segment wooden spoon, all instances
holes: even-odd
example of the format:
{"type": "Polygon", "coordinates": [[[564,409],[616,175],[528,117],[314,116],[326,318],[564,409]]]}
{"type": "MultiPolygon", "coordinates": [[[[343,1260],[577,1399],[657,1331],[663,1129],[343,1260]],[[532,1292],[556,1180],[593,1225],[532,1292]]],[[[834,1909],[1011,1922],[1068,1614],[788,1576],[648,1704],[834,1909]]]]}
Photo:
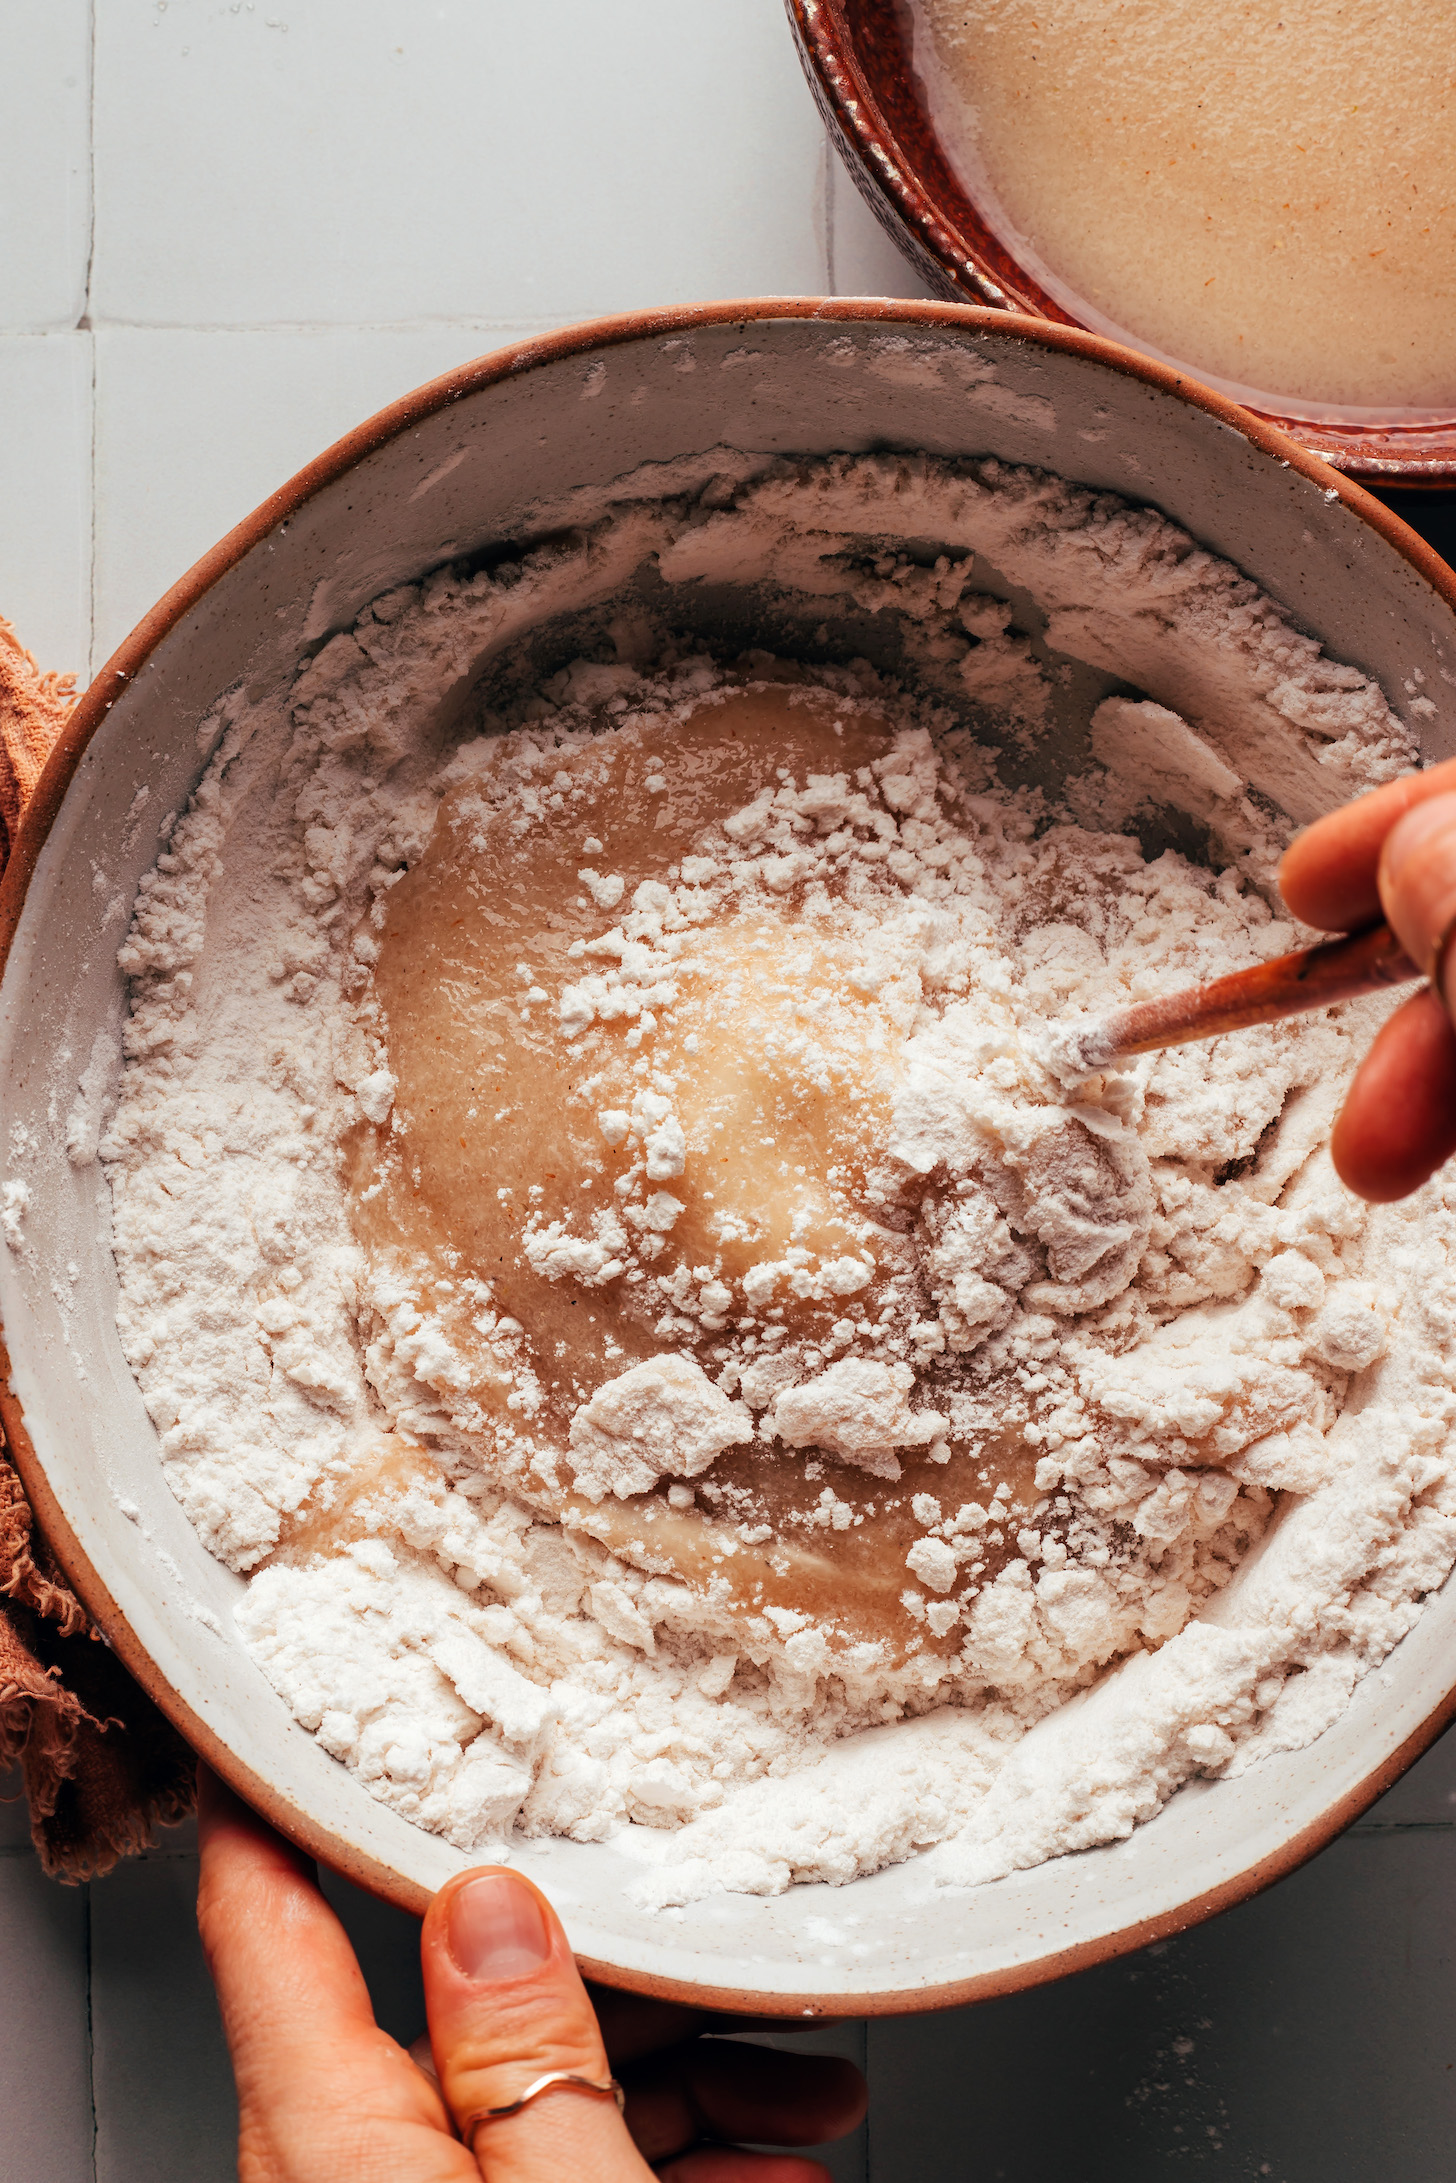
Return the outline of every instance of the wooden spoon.
{"type": "Polygon", "coordinates": [[[1119,1060],[1324,1007],[1421,977],[1423,973],[1408,957],[1388,924],[1382,924],[1264,962],[1175,994],[1131,1004],[1058,1037],[1058,1074],[1091,1074],[1119,1060]]]}

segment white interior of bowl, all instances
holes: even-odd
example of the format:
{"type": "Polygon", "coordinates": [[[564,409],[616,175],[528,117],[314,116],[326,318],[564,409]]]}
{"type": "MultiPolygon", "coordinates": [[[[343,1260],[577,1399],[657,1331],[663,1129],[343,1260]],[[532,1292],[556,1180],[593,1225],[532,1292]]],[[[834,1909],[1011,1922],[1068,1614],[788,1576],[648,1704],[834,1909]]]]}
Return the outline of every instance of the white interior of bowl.
{"type": "MultiPolygon", "coordinates": [[[[386,588],[445,559],[537,529],[541,502],[713,446],[812,454],[890,446],[1031,462],[1156,505],[1254,577],[1337,656],[1377,677],[1401,712],[1421,688],[1436,710],[1412,722],[1429,757],[1456,752],[1456,689],[1441,679],[1442,649],[1456,662],[1451,609],[1398,552],[1345,505],[1205,411],[1093,358],[966,326],[758,317],[576,349],[490,382],[397,432],[246,552],[170,630],[92,739],[39,859],[0,992],[0,1078],[7,1177],[27,1184],[23,1250],[0,1250],[0,1301],[15,1393],[62,1514],[163,1679],[253,1775],[349,1850],[428,1890],[471,1859],[384,1809],[294,1721],[231,1630],[241,1581],[208,1556],[163,1481],[153,1428],[117,1342],[107,1194],[100,1167],[66,1157],[66,1121],[83,1071],[120,1031],[126,999],[115,959],[138,881],[203,766],[197,726],[216,696],[240,682],[260,694],[285,682],[299,658],[386,588]],[[995,368],[979,383],[954,365],[970,347],[995,368]]],[[[1275,1857],[1385,1763],[1447,1697],[1456,1649],[1456,1589],[1449,1585],[1336,1724],[1306,1751],[1272,1757],[1234,1781],[1190,1784],[1126,1843],[1057,1861],[972,1891],[938,1889],[914,1861],[842,1889],[802,1886],[772,1900],[720,1895],[671,1913],[635,1909],[626,1888],[637,1868],[613,1844],[519,1843],[511,1853],[555,1898],[578,1950],[627,1974],[789,1997],[926,1993],[990,1976],[1012,1986],[1042,1959],[1162,1917],[1275,1857]]]]}

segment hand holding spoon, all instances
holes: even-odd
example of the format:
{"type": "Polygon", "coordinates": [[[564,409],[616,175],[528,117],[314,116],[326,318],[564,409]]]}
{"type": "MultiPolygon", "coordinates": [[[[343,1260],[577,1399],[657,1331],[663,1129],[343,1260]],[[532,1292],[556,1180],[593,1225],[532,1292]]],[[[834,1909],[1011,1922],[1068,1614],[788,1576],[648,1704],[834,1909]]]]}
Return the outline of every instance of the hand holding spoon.
{"type": "MultiPolygon", "coordinates": [[[[1308,827],[1292,844],[1281,865],[1280,885],[1292,915],[1329,932],[1354,926],[1354,934],[1199,990],[1214,995],[1238,980],[1271,980],[1301,960],[1321,959],[1325,974],[1333,964],[1337,979],[1321,987],[1295,972],[1288,982],[1294,1009],[1323,1005],[1425,974],[1438,982],[1419,986],[1388,1018],[1355,1073],[1330,1140],[1335,1169],[1350,1188],[1371,1202],[1389,1202],[1411,1193],[1456,1153],[1456,1035],[1444,996],[1452,986],[1450,937],[1456,926],[1456,759],[1408,774],[1350,802],[1308,827]],[[1378,962],[1383,951],[1372,927],[1384,914],[1404,946],[1406,969],[1391,961],[1368,981],[1334,990],[1341,967],[1368,944],[1378,962]]],[[[1218,1021],[1219,1000],[1178,1037],[1203,1037],[1243,1022],[1276,1020],[1291,1009],[1277,1004],[1266,1012],[1218,1021]]],[[[1060,1049],[1074,1061],[1077,1030],[1067,1026],[1060,1049]]],[[[1180,997],[1148,1005],[1171,1013],[1180,997]]],[[[1116,1029],[1103,1052],[1118,1052],[1116,1029]]]]}

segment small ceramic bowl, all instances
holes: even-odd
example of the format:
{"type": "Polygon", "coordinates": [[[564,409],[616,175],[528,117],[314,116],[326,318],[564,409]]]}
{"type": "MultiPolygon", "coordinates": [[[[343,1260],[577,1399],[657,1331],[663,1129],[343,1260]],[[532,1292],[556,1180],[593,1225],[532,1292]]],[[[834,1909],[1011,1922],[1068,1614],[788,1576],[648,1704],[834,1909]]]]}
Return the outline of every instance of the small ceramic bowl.
{"type": "MultiPolygon", "coordinates": [[[[936,129],[925,85],[913,66],[913,26],[906,0],[785,0],[807,77],[824,119],[863,195],[897,246],[916,264],[928,286],[941,295],[1065,324],[1118,332],[1090,314],[1074,315],[1008,250],[970,194],[936,129]]],[[[1456,415],[1406,424],[1304,417],[1275,399],[1245,394],[1239,398],[1346,473],[1380,483],[1435,486],[1456,483],[1456,415]]]]}
{"type": "MultiPolygon", "coordinates": [[[[0,896],[0,1146],[28,1193],[22,1250],[0,1249],[0,1416],[34,1505],[73,1585],[114,1650],[216,1769],[306,1850],[412,1911],[469,1858],[382,1806],[294,1720],[234,1633],[242,1581],[209,1556],[164,1483],[154,1430],[119,1345],[107,1191],[96,1163],[67,1156],[64,1123],[82,1073],[114,1050],[127,1002],[115,955],[135,891],[202,770],[197,725],[223,691],[265,695],[383,590],[450,560],[530,534],[533,508],[639,467],[700,457],[725,444],[773,456],[896,447],[955,457],[992,454],[1156,503],[1199,541],[1243,567],[1339,656],[1378,678],[1399,706],[1410,665],[1439,645],[1456,661],[1456,578],[1398,519],[1271,427],[1144,359],[1074,330],[962,306],[774,299],[624,317],[557,333],[466,365],[374,417],[292,480],[182,579],[120,648],[79,704],[25,817],[0,896]]],[[[791,2015],[919,2009],[1008,1992],[1144,1944],[1245,1897],[1307,1858],[1393,1781],[1456,1711],[1456,1584],[1451,1584],[1312,1748],[1271,1758],[1235,1781],[1192,1782],[1125,1843],[1062,1859],[971,1891],[936,1889],[915,1860],[843,1888],[800,1886],[775,1899],[722,1895],[669,1914],[637,1909],[627,1889],[636,1868],[610,1843],[518,1842],[510,1854],[554,1896],[585,1965],[607,1981],[691,2001],[791,2015]]],[[[1456,752],[1456,690],[1432,675],[1420,739],[1431,758],[1456,752]]]]}

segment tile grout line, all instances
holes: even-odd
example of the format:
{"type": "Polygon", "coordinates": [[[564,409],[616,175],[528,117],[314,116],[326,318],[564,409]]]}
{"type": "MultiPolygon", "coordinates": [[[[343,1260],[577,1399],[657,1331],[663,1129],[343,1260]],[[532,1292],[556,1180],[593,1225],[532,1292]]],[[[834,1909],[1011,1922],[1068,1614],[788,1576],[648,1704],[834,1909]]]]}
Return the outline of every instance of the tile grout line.
{"type": "Polygon", "coordinates": [[[84,1962],[86,2005],[85,2016],[85,2045],[87,2088],[91,2119],[89,2161],[92,2183],[96,2183],[99,2128],[97,2111],[92,1976],[92,1900],[91,1883],[84,1884],[85,1909],[84,1918],[84,1962]]]}
{"type": "MultiPolygon", "coordinates": [[[[604,316],[635,315],[631,313],[604,313],[588,309],[561,313],[487,318],[472,314],[436,314],[398,320],[364,319],[204,321],[133,320],[104,314],[93,320],[89,315],[80,322],[83,328],[98,327],[163,335],[199,335],[412,333],[468,327],[482,332],[521,333],[526,336],[542,335],[604,316]]],[[[669,310],[680,307],[669,303],[642,308],[669,310]]],[[[753,300],[747,290],[740,297],[723,300],[753,300]]],[[[782,291],[791,298],[796,292],[782,291]]]]}
{"type": "Polygon", "coordinates": [[[89,40],[87,113],[88,119],[87,185],[88,197],[88,247],[83,292],[83,309],[79,326],[90,329],[91,294],[96,240],[96,162],[95,158],[97,17],[95,0],[91,0],[88,15],[89,40]]]}
{"type": "Polygon", "coordinates": [[[1357,1822],[1346,1831],[1351,1835],[1370,1837],[1388,1835],[1415,1834],[1456,1834],[1456,1820],[1434,1819],[1430,1820],[1373,1820],[1357,1822]]]}

